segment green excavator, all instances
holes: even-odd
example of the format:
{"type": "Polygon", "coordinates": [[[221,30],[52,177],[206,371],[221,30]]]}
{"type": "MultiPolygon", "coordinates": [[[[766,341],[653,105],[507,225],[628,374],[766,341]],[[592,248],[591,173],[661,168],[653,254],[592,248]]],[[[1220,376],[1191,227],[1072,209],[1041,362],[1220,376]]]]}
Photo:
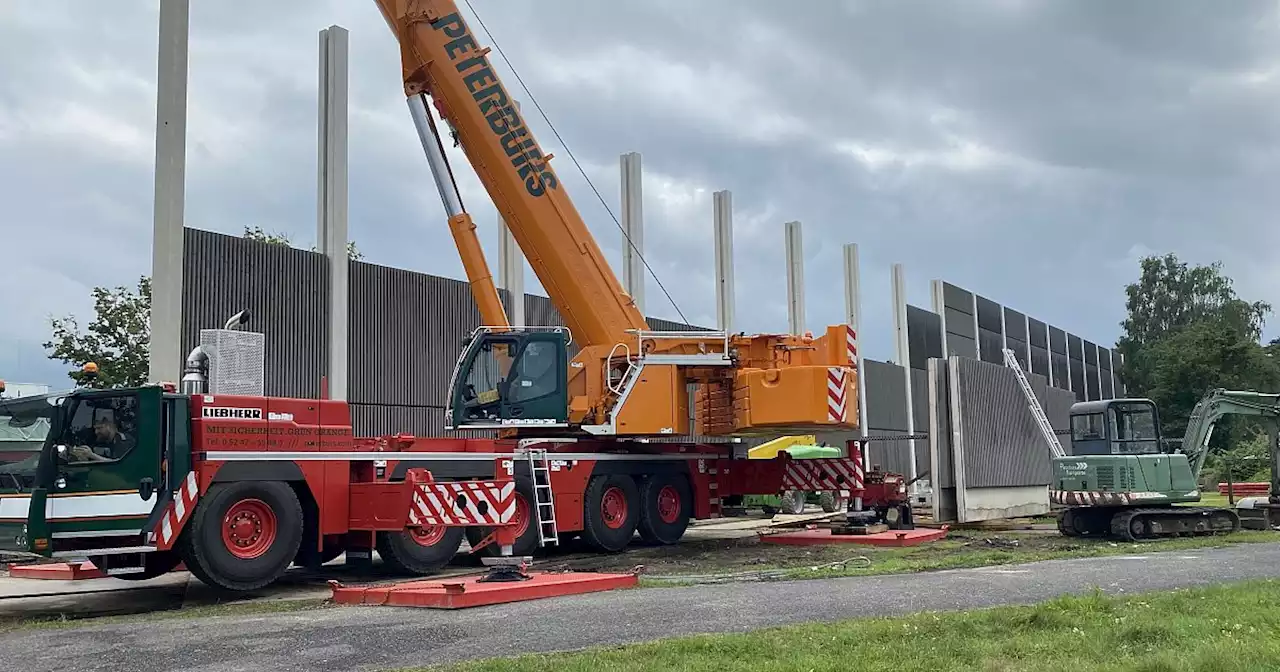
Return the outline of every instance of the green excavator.
{"type": "Polygon", "coordinates": [[[1050,487],[1050,502],[1066,507],[1058,515],[1058,529],[1066,536],[1109,536],[1127,541],[1191,534],[1232,533],[1241,527],[1238,512],[1225,508],[1177,506],[1200,501],[1199,476],[1209,450],[1208,443],[1217,422],[1226,415],[1245,415],[1268,419],[1271,473],[1271,505],[1280,504],[1280,471],[1277,430],[1280,425],[1280,395],[1218,389],[1207,394],[1194,407],[1179,449],[1161,437],[1157,408],[1151,400],[1135,398],[1073,403],[1070,413],[1073,454],[1053,458],[1053,481],[1050,487]]]}

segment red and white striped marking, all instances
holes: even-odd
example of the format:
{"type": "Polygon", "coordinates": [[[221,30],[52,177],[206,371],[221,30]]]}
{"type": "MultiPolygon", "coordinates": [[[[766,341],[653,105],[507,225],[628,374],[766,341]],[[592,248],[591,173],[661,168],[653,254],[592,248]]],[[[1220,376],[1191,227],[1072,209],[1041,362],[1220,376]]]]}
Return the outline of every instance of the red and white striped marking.
{"type": "Polygon", "coordinates": [[[1052,503],[1063,505],[1126,505],[1131,503],[1136,499],[1127,493],[1088,491],[1072,491],[1050,490],[1050,499],[1052,503]]]}
{"type": "Polygon", "coordinates": [[[164,515],[158,524],[157,529],[152,531],[150,536],[156,543],[157,550],[170,550],[196,506],[199,494],[196,475],[194,471],[189,471],[182,485],[174,494],[173,499],[164,515]]]}
{"type": "Polygon", "coordinates": [[[829,422],[841,423],[846,422],[848,414],[847,374],[848,370],[843,367],[829,367],[827,379],[828,391],[828,418],[829,422]]]}
{"type": "Polygon", "coordinates": [[[409,524],[416,526],[481,526],[505,525],[511,521],[515,512],[515,481],[496,482],[492,481],[469,481],[465,482],[439,482],[419,483],[413,494],[413,504],[409,513],[409,524]]]}
{"type": "Polygon", "coordinates": [[[861,490],[863,486],[863,475],[860,461],[852,458],[820,458],[814,459],[787,460],[782,480],[782,490],[799,490],[809,492],[844,490],[861,490]]]}
{"type": "Polygon", "coordinates": [[[847,326],[847,352],[849,359],[849,366],[856,367],[858,362],[857,353],[857,341],[856,332],[851,326],[847,326]]]}

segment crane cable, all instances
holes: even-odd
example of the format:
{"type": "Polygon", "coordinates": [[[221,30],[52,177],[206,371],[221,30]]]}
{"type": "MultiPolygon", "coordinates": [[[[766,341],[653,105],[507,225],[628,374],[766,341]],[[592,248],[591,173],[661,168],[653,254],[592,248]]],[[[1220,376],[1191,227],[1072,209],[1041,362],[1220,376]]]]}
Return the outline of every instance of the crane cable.
{"type": "Polygon", "coordinates": [[[526,95],[533,104],[581,174],[617,227],[622,233],[626,243],[640,259],[647,270],[686,326],[692,326],[645,257],[636,246],[597,188],[592,182],[567,144],[560,135],[553,124],[501,48],[496,38],[488,28],[469,0],[463,0],[474,17],[506,65],[510,69],[526,95]]]}

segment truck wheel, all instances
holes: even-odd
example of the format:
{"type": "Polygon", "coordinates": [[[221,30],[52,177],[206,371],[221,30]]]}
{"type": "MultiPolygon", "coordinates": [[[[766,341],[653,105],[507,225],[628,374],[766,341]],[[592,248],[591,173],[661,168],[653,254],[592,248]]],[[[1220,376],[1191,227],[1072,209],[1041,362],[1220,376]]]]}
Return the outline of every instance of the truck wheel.
{"type": "Polygon", "coordinates": [[[830,513],[847,510],[848,506],[848,501],[846,497],[840,496],[838,492],[832,491],[822,491],[819,496],[819,503],[825,513],[830,513]]]}
{"type": "Polygon", "coordinates": [[[463,538],[463,527],[430,526],[416,529],[408,529],[398,532],[379,532],[377,536],[377,551],[388,568],[397,573],[423,575],[434,573],[446,566],[458,552],[463,538]]]}
{"type": "Polygon", "coordinates": [[[214,484],[198,505],[180,541],[180,553],[189,570],[206,585],[229,591],[247,591],[257,589],[274,581],[286,570],[296,556],[302,538],[303,514],[300,502],[290,485],[277,481],[242,481],[214,484]]]}
{"type": "Polygon", "coordinates": [[[806,498],[804,491],[792,490],[788,490],[781,494],[782,503],[781,508],[783,513],[794,515],[802,514],[805,510],[806,498]]]}
{"type": "Polygon", "coordinates": [[[637,528],[642,538],[648,543],[671,544],[677,543],[687,529],[692,513],[692,498],[688,481],[683,475],[659,474],[643,479],[639,489],[640,513],[637,528]]]}
{"type": "MultiPolygon", "coordinates": [[[[534,497],[531,481],[524,477],[518,475],[516,479],[514,524],[517,530],[517,538],[512,550],[513,556],[532,556],[539,548],[539,535],[533,507],[534,497]]],[[[493,527],[485,526],[466,527],[466,537],[470,545],[478,544],[493,531],[493,527]]],[[[479,554],[494,557],[501,555],[501,548],[496,544],[491,544],[480,550],[479,554]]]]}
{"type": "Polygon", "coordinates": [[[632,478],[626,475],[600,475],[591,477],[584,495],[584,523],[583,538],[589,546],[603,552],[617,552],[626,547],[634,535],[638,523],[640,506],[637,486],[632,478]]]}

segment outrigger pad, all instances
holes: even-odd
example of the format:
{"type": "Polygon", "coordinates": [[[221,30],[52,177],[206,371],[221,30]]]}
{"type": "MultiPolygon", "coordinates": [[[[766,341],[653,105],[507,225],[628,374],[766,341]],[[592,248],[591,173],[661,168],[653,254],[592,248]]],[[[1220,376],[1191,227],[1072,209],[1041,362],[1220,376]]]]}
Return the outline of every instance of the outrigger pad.
{"type": "Polygon", "coordinates": [[[417,581],[377,586],[344,586],[336,581],[329,581],[335,603],[350,605],[420,607],[442,609],[458,609],[634,587],[639,582],[636,574],[606,574],[569,572],[552,574],[531,573],[525,581],[514,582],[482,583],[480,579],[472,577],[417,581]]]}

